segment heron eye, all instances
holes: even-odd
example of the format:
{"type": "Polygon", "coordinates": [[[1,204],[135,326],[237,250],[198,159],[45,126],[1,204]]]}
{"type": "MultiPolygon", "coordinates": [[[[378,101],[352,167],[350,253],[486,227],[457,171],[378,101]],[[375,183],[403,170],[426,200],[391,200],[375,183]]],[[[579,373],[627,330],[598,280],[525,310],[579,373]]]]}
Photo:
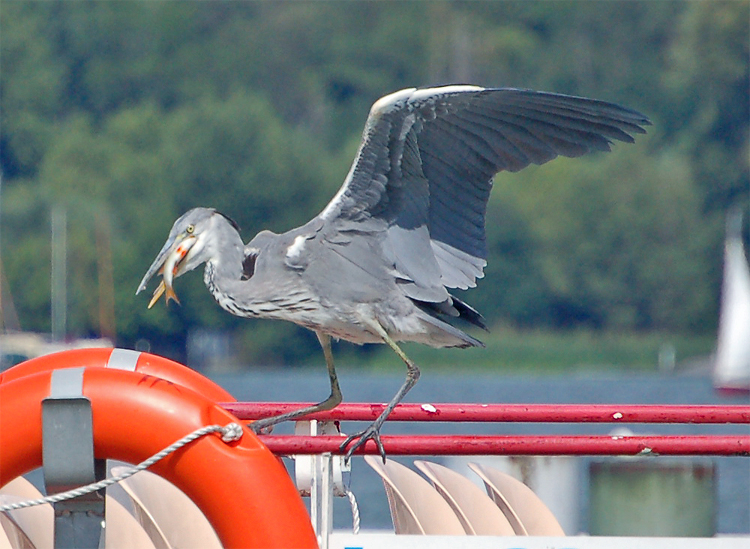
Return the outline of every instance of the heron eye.
{"type": "Polygon", "coordinates": [[[190,224],[186,229],[186,232],[189,234],[193,234],[195,229],[194,225],[190,224]]]}

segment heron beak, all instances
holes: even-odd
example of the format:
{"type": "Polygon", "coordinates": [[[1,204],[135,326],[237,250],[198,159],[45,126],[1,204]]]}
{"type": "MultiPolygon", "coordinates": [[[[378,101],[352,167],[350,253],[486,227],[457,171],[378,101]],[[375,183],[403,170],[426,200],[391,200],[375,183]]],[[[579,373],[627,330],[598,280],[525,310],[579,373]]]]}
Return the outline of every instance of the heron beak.
{"type": "Polygon", "coordinates": [[[139,286],[136,295],[145,289],[148,282],[155,274],[162,274],[162,279],[149,302],[148,309],[152,308],[162,295],[166,294],[166,302],[173,301],[180,303],[173,288],[173,279],[182,274],[180,267],[196,240],[192,235],[179,238],[172,238],[167,241],[146,273],[139,286]]]}

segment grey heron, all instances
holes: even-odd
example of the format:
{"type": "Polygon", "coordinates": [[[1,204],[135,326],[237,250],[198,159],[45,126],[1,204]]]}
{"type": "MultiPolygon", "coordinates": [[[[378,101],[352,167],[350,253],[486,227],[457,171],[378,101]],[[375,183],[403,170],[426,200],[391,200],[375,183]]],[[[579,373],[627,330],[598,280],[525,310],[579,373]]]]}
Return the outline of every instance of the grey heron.
{"type": "Polygon", "coordinates": [[[341,448],[348,448],[347,457],[372,438],[386,460],[379,433],[385,419],[417,381],[420,371],[397,344],[408,340],[436,347],[478,347],[484,344],[449,323],[456,318],[486,329],[482,315],[448,291],[474,287],[486,264],[485,213],[494,175],[502,170],[516,172],[531,164],[542,164],[559,156],[576,157],[595,150],[608,151],[613,140],[629,142],[651,122],[644,115],[608,102],[534,90],[453,85],[441,87],[401,90],[377,100],[371,108],[357,155],[341,188],[321,213],[304,225],[279,235],[263,230],[245,246],[234,223],[214,209],[194,208],[175,221],[167,240],[137,288],[140,293],[155,274],[163,274],[150,306],[166,291],[166,300],[174,298],[173,279],[205,263],[204,282],[220,306],[234,315],[287,320],[315,331],[322,347],[330,380],[330,396],[318,404],[252,424],[256,431],[280,422],[337,406],[342,399],[331,350],[331,336],[355,343],[386,343],[408,367],[405,381],[377,419],[366,429],[347,438],[341,448]]]}

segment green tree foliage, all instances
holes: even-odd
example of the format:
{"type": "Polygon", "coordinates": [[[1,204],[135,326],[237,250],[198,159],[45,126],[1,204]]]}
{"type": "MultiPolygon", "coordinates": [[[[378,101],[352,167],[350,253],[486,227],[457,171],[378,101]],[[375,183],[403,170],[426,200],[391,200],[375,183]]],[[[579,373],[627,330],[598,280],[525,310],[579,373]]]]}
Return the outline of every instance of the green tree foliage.
{"type": "Polygon", "coordinates": [[[700,214],[701,204],[687,158],[676,154],[651,154],[649,140],[632,147],[617,147],[616,154],[594,156],[581,159],[562,159],[539,168],[532,168],[507,179],[496,188],[493,200],[515,205],[530,222],[549,299],[548,318],[555,322],[616,329],[706,330],[713,326],[715,288],[705,282],[710,279],[710,265],[721,257],[705,257],[708,235],[717,231],[700,214]]]}
{"type": "Polygon", "coordinates": [[[2,271],[23,329],[49,331],[50,209],[63,204],[68,212],[68,329],[77,336],[102,332],[102,298],[113,291],[118,342],[127,346],[144,337],[160,349],[181,349],[189,327],[211,327],[242,332],[246,355],[258,361],[302,361],[308,348],[286,345],[287,336],[315,345],[314,338],[299,338],[292,327],[238,320],[216,308],[198,276],[181,278],[178,288],[184,306],[146,310],[144,298],[133,291],[177,215],[196,205],[214,206],[238,221],[247,240],[262,228],[282,231],[306,221],[324,206],[342,182],[357,146],[369,105],[380,96],[402,87],[457,82],[537,88],[610,100],[644,111],[656,124],[635,146],[616,144],[613,153],[566,160],[498,177],[488,210],[488,278],[464,298],[480,306],[490,321],[523,326],[590,326],[604,329],[709,332],[715,328],[724,212],[732,204],[748,205],[749,3],[745,0],[720,2],[649,1],[461,2],[4,2],[0,11],[2,218],[2,271]],[[114,289],[108,289],[103,266],[111,253],[114,289]]]}
{"type": "Polygon", "coordinates": [[[50,40],[31,40],[46,34],[46,18],[39,16],[34,3],[14,2],[4,5],[0,11],[2,70],[1,88],[2,92],[2,108],[0,112],[2,127],[0,159],[2,160],[3,175],[11,178],[33,174],[36,167],[43,157],[51,137],[52,127],[51,121],[55,119],[62,107],[64,68],[56,62],[54,47],[50,40]]]}
{"type": "Polygon", "coordinates": [[[697,182],[701,187],[706,210],[721,211],[734,201],[747,201],[750,172],[750,152],[748,84],[750,80],[750,42],[748,38],[748,2],[711,2],[697,4],[684,12],[679,20],[675,39],[668,51],[668,64],[664,76],[665,88],[674,99],[664,123],[675,142],[686,149],[692,158],[697,182]]]}

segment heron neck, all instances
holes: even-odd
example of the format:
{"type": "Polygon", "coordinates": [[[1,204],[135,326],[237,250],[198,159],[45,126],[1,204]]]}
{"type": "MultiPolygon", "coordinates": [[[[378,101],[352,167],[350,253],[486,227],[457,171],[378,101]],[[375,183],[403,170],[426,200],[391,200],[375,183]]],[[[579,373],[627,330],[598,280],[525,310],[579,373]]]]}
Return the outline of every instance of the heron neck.
{"type": "Polygon", "coordinates": [[[219,294],[226,294],[228,284],[240,281],[242,274],[242,264],[244,257],[244,245],[238,233],[228,227],[222,227],[221,234],[214,240],[221,245],[215,246],[210,258],[206,261],[204,273],[204,281],[206,285],[217,300],[219,294]]]}

